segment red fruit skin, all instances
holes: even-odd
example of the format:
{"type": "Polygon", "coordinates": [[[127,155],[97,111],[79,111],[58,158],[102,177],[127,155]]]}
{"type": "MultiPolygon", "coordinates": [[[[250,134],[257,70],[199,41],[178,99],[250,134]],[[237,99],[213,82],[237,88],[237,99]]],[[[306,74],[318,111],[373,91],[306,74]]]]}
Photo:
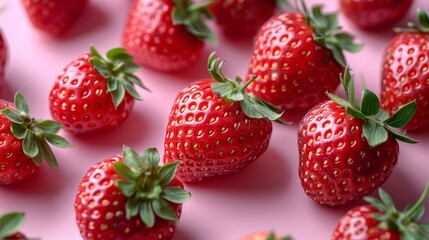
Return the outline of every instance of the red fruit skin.
{"type": "Polygon", "coordinates": [[[397,141],[390,134],[386,142],[375,147],[371,147],[363,136],[362,129],[363,121],[347,114],[344,108],[331,100],[329,100],[314,107],[306,114],[299,125],[298,134],[299,164],[299,174],[304,191],[310,198],[320,203],[333,206],[345,204],[362,197],[372,192],[382,185],[389,177],[398,160],[399,147],[397,141]]]}
{"type": "Polygon", "coordinates": [[[417,33],[401,33],[394,37],[389,43],[385,50],[383,59],[384,59],[382,72],[381,101],[381,107],[389,111],[391,114],[403,105],[415,99],[417,106],[417,111],[413,118],[404,128],[409,131],[415,131],[429,127],[429,38],[429,34],[417,33]]]}
{"type": "Polygon", "coordinates": [[[22,0],[23,6],[27,14],[32,25],[40,30],[50,34],[54,36],[59,36],[66,32],[77,19],[83,10],[86,5],[88,1],[86,0],[48,0],[44,1],[36,0],[22,0]]]}
{"type": "Polygon", "coordinates": [[[385,28],[391,26],[405,16],[412,4],[413,0],[376,0],[378,1],[370,0],[340,0],[340,8],[346,17],[358,27],[364,29],[376,29],[385,28]]]}
{"type": "Polygon", "coordinates": [[[27,239],[25,235],[19,232],[16,233],[10,236],[8,236],[5,238],[3,239],[6,240],[25,240],[27,239]]]}
{"type": "Polygon", "coordinates": [[[247,79],[250,79],[254,74],[258,77],[248,86],[248,92],[252,93],[258,97],[282,108],[282,110],[302,110],[307,109],[322,101],[327,99],[326,91],[333,92],[339,84],[339,74],[345,70],[333,57],[330,50],[319,45],[315,41],[313,36],[314,32],[312,28],[306,23],[303,15],[296,13],[287,13],[275,17],[266,22],[262,27],[256,37],[252,58],[249,67],[247,79]]]}
{"type": "Polygon", "coordinates": [[[259,29],[268,19],[272,17],[276,9],[276,4],[274,0],[232,0],[234,1],[226,0],[218,0],[209,6],[209,8],[215,17],[217,23],[227,36],[236,37],[251,37],[255,35],[259,29]]]}
{"type": "Polygon", "coordinates": [[[213,93],[211,89],[212,80],[203,80],[191,84],[180,92],[176,98],[169,116],[164,143],[164,163],[178,161],[180,162],[176,175],[186,182],[196,182],[211,177],[239,172],[264,153],[268,146],[272,130],[271,120],[250,118],[244,114],[238,102],[231,103],[226,101],[213,93]]]}
{"type": "MultiPolygon", "coordinates": [[[[126,220],[125,210],[126,198],[114,184],[115,180],[119,178],[114,169],[113,164],[118,161],[123,162],[123,155],[116,155],[100,162],[91,167],[83,178],[78,188],[75,200],[74,206],[76,214],[76,221],[81,235],[84,240],[104,240],[108,239],[123,240],[164,239],[162,240],[171,239],[175,233],[176,223],[165,221],[155,216],[155,224],[151,229],[145,226],[138,216],[126,220]]],[[[168,185],[183,188],[183,184],[177,177],[168,185]]],[[[180,218],[182,209],[182,204],[172,204],[172,205],[180,218]]]]}
{"type": "Polygon", "coordinates": [[[172,0],[136,0],[131,7],[123,33],[122,38],[123,45],[129,54],[133,56],[135,62],[140,65],[149,67],[161,71],[177,71],[187,67],[193,64],[200,58],[204,44],[202,40],[196,37],[189,32],[184,25],[174,25],[171,18],[171,13],[174,6],[172,0]]]}
{"type": "Polygon", "coordinates": [[[5,40],[1,31],[0,32],[0,90],[2,89],[5,79],[5,68],[7,60],[7,48],[5,40]]]}
{"type": "MultiPolygon", "coordinates": [[[[7,185],[19,183],[25,181],[38,171],[39,167],[34,164],[33,160],[25,155],[22,149],[22,140],[15,137],[10,130],[12,122],[1,114],[0,115],[0,185],[7,185]]],[[[0,99],[0,109],[4,109],[6,107],[15,108],[15,106],[11,103],[0,99]]]]}
{"type": "Polygon", "coordinates": [[[397,232],[391,230],[387,230],[379,228],[380,222],[372,217],[371,215],[377,213],[382,213],[374,207],[370,205],[362,205],[354,208],[347,212],[340,220],[333,233],[332,240],[375,240],[379,239],[388,240],[400,240],[400,234],[397,232]]]}
{"type": "Polygon", "coordinates": [[[88,53],[81,56],[67,65],[58,76],[50,92],[49,101],[50,111],[53,119],[63,125],[65,130],[75,133],[83,133],[95,130],[105,129],[115,127],[122,123],[126,119],[134,104],[134,99],[126,92],[123,102],[116,108],[115,107],[111,95],[108,91],[107,84],[107,79],[100,75],[89,61],[89,59],[92,55],[88,53]]]}

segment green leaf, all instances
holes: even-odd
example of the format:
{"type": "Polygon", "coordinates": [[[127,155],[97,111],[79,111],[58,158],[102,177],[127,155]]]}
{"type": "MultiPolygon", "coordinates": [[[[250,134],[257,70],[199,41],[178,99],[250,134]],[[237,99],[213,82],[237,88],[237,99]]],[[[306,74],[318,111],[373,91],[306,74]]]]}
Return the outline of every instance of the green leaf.
{"type": "Polygon", "coordinates": [[[17,92],[15,95],[14,99],[14,103],[18,111],[19,110],[24,116],[28,116],[29,114],[29,107],[25,99],[20,92],[17,92]]]}
{"type": "Polygon", "coordinates": [[[382,122],[383,122],[389,118],[390,116],[388,112],[386,110],[380,109],[378,113],[375,117],[377,119],[382,122]]]}
{"type": "Polygon", "coordinates": [[[126,218],[129,219],[133,217],[138,215],[139,214],[140,200],[136,197],[135,196],[128,198],[128,199],[125,206],[126,214],[126,218]]]}
{"type": "Polygon", "coordinates": [[[346,113],[356,118],[362,119],[366,119],[367,117],[360,111],[352,107],[347,107],[346,109],[346,113]]]}
{"type": "Polygon", "coordinates": [[[118,84],[116,90],[111,92],[112,98],[113,101],[116,108],[121,104],[124,98],[125,94],[125,89],[123,85],[122,84],[118,84]]]}
{"type": "Polygon", "coordinates": [[[23,115],[18,111],[13,109],[7,108],[0,110],[0,113],[6,117],[9,120],[15,123],[19,124],[23,124],[25,120],[23,115]]]}
{"type": "Polygon", "coordinates": [[[380,109],[380,103],[378,98],[376,94],[371,91],[367,89],[364,89],[362,93],[361,104],[361,112],[366,116],[372,116],[377,115],[380,109]]]}
{"type": "Polygon", "coordinates": [[[133,150],[130,148],[126,146],[124,146],[123,149],[123,156],[125,164],[130,168],[135,170],[139,172],[143,170],[145,167],[143,164],[142,160],[138,154],[133,150]]]}
{"type": "Polygon", "coordinates": [[[156,215],[161,218],[167,221],[177,221],[178,219],[177,213],[176,212],[174,208],[165,200],[161,198],[155,201],[152,201],[152,207],[156,215]]]}
{"type": "Polygon", "coordinates": [[[142,100],[141,96],[140,95],[136,90],[133,85],[128,82],[124,81],[123,84],[127,93],[131,95],[134,99],[138,100],[142,100]]]}
{"type": "Polygon", "coordinates": [[[266,118],[270,120],[276,120],[281,117],[282,114],[279,114],[273,111],[268,107],[267,106],[262,104],[255,98],[253,96],[245,95],[244,101],[240,101],[240,105],[243,111],[248,117],[253,118],[266,118]]]}
{"type": "Polygon", "coordinates": [[[382,212],[387,212],[387,209],[383,202],[382,202],[379,200],[373,197],[367,196],[366,195],[363,199],[370,204],[382,212]]]}
{"type": "Polygon", "coordinates": [[[20,212],[11,212],[5,214],[0,217],[0,236],[2,239],[15,233],[19,231],[24,222],[24,213],[20,212]]]}
{"type": "Polygon", "coordinates": [[[350,103],[346,100],[334,94],[327,92],[328,97],[336,103],[340,105],[341,106],[345,107],[343,108],[351,107],[350,103]]]}
{"type": "Polygon", "coordinates": [[[116,91],[118,86],[118,82],[115,78],[111,77],[112,78],[108,78],[107,84],[108,88],[108,91],[111,92],[116,91]]]}
{"type": "Polygon", "coordinates": [[[116,162],[113,166],[117,174],[124,179],[130,181],[136,181],[139,176],[139,174],[135,173],[131,170],[129,166],[122,162],[116,162]]]}
{"type": "Polygon", "coordinates": [[[429,28],[429,17],[425,11],[421,8],[419,7],[417,10],[418,17],[418,21],[422,27],[423,26],[425,28],[429,28]]]}
{"type": "Polygon", "coordinates": [[[377,146],[387,141],[388,135],[387,130],[382,126],[372,121],[369,120],[364,122],[363,127],[363,133],[368,142],[369,145],[373,147],[377,146]]]}
{"type": "Polygon", "coordinates": [[[56,170],[58,170],[58,163],[56,158],[49,145],[43,137],[37,137],[37,145],[39,149],[40,152],[42,153],[45,160],[48,165],[52,168],[56,170]]]}
{"type": "MultiPolygon", "coordinates": [[[[137,191],[137,187],[135,182],[132,182],[122,181],[119,180],[115,182],[115,186],[126,196],[129,197],[133,196],[136,192],[137,191]]],[[[123,172],[116,172],[119,174],[123,174],[123,172]]],[[[116,171],[116,166],[115,169],[116,171]]],[[[122,175],[121,177],[123,177],[122,175]]]]}
{"type": "Polygon", "coordinates": [[[39,149],[37,145],[36,138],[36,137],[32,132],[28,132],[25,136],[23,142],[23,150],[25,154],[26,155],[31,158],[33,158],[39,153],[39,149]]]}
{"type": "Polygon", "coordinates": [[[422,229],[424,232],[429,233],[429,223],[417,223],[420,229],[422,229]]]}
{"type": "Polygon", "coordinates": [[[51,120],[40,120],[37,125],[41,130],[47,133],[55,134],[63,127],[62,124],[59,123],[55,121],[51,120]]]}
{"type": "Polygon", "coordinates": [[[385,191],[379,187],[378,192],[381,200],[387,208],[388,210],[392,211],[397,212],[397,208],[396,210],[394,202],[393,200],[389,194],[385,191]]]}
{"type": "Polygon", "coordinates": [[[418,143],[418,141],[407,136],[394,130],[388,126],[387,125],[383,126],[397,139],[404,142],[409,143],[418,143]]]}
{"type": "Polygon", "coordinates": [[[11,126],[11,131],[14,136],[18,139],[22,139],[26,136],[27,132],[27,128],[22,124],[13,123],[11,126]]]}
{"type": "Polygon", "coordinates": [[[242,89],[237,89],[232,83],[232,82],[227,81],[225,82],[216,82],[211,85],[212,91],[217,95],[223,98],[228,101],[232,102],[239,101],[243,100],[244,96],[243,98],[244,93],[240,90],[242,89]]]}
{"type": "Polygon", "coordinates": [[[103,57],[101,55],[92,44],[90,47],[90,51],[92,56],[97,58],[101,58],[102,59],[103,57]]]}
{"type": "Polygon", "coordinates": [[[177,166],[180,163],[178,162],[175,162],[171,163],[167,163],[160,168],[159,170],[158,177],[160,182],[158,183],[162,186],[169,184],[174,178],[176,172],[177,166]]]}
{"type": "Polygon", "coordinates": [[[131,74],[127,74],[125,78],[127,78],[125,79],[131,83],[135,84],[140,87],[146,90],[150,90],[144,86],[140,79],[135,76],[131,74]]]}
{"type": "Polygon", "coordinates": [[[167,187],[163,189],[162,196],[167,201],[179,204],[187,202],[191,197],[191,194],[187,191],[182,188],[178,187],[167,187]]]}
{"type": "Polygon", "coordinates": [[[142,158],[145,164],[146,164],[146,168],[152,169],[156,169],[159,166],[160,156],[157,149],[155,148],[146,148],[142,154],[142,158]]]}
{"type": "Polygon", "coordinates": [[[118,56],[122,55],[125,51],[125,50],[126,49],[118,47],[120,48],[113,48],[108,51],[107,50],[106,57],[110,60],[115,60],[118,56]]]}
{"type": "Polygon", "coordinates": [[[146,226],[150,228],[154,226],[155,222],[155,218],[152,207],[150,202],[143,202],[140,206],[140,210],[139,214],[142,221],[146,226]]]}
{"type": "Polygon", "coordinates": [[[417,108],[416,103],[417,102],[413,101],[404,105],[395,112],[390,118],[383,122],[386,124],[390,126],[391,127],[397,128],[401,128],[407,124],[413,117],[415,115],[417,108]]]}
{"type": "Polygon", "coordinates": [[[49,133],[44,133],[43,136],[47,141],[48,142],[57,147],[62,148],[70,148],[71,146],[71,144],[64,138],[58,135],[49,133]]]}

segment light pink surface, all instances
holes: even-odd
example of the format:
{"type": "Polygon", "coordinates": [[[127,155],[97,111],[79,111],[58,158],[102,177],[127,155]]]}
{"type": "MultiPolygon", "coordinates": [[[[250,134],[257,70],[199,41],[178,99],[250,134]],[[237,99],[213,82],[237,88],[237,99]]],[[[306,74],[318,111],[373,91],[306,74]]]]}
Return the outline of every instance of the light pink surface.
{"type": "MultiPolygon", "coordinates": [[[[196,65],[180,73],[166,74],[143,68],[138,74],[152,92],[140,91],[145,101],[136,103],[133,112],[121,126],[109,131],[80,136],[61,131],[61,135],[69,139],[74,148],[65,150],[55,149],[61,169],[57,172],[43,164],[40,172],[29,181],[15,186],[0,187],[0,213],[11,211],[26,211],[26,220],[22,230],[29,236],[50,240],[68,240],[81,239],[74,218],[74,196],[81,178],[91,165],[120,152],[125,144],[140,152],[146,147],[156,147],[162,152],[165,129],[170,108],[176,93],[192,81],[207,78],[206,59],[211,52],[217,50],[218,56],[228,59],[224,71],[227,76],[245,75],[252,50],[252,41],[233,41],[219,36],[219,44],[206,46],[202,57],[196,65]]],[[[192,199],[184,205],[183,213],[174,240],[233,240],[257,230],[273,230],[281,234],[290,234],[298,240],[328,240],[338,220],[346,211],[356,204],[337,208],[320,206],[305,195],[301,187],[298,175],[297,125],[283,126],[274,123],[271,145],[262,157],[238,174],[211,179],[200,183],[185,186],[192,192],[192,199]]],[[[15,91],[21,91],[29,103],[32,115],[41,118],[50,118],[48,106],[48,94],[58,73],[71,60],[89,50],[89,45],[94,44],[103,54],[109,49],[120,45],[120,37],[131,0],[92,1],[66,37],[62,39],[54,39],[32,28],[18,0],[8,0],[5,11],[0,15],[0,27],[7,40],[10,58],[6,70],[7,84],[0,97],[12,101],[15,91]]],[[[400,160],[391,177],[383,186],[397,202],[399,207],[417,199],[429,177],[429,130],[412,135],[421,142],[416,145],[400,143],[400,160]]],[[[359,54],[347,54],[347,58],[357,77],[357,92],[362,89],[363,84],[378,94],[380,87],[381,55],[388,41],[393,35],[392,31],[374,32],[363,32],[354,27],[340,15],[340,20],[344,28],[357,36],[358,41],[365,43],[365,48],[359,54]]],[[[425,0],[416,0],[407,17],[398,24],[405,27],[405,22],[415,19],[415,10],[418,5],[429,11],[429,2],[425,0]]],[[[327,10],[338,10],[337,0],[313,0],[306,3],[325,3],[327,10]]],[[[429,222],[429,214],[425,213],[424,220],[429,222]]],[[[299,115],[289,117],[296,121],[299,115]]]]}

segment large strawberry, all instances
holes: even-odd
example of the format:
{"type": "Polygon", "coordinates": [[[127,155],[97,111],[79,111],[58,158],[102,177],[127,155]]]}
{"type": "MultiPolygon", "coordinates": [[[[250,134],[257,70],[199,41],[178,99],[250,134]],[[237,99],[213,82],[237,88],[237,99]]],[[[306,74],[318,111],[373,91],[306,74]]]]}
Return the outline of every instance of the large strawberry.
{"type": "Polygon", "coordinates": [[[339,84],[338,75],[343,72],[346,65],[342,49],[354,52],[360,50],[361,46],[353,43],[353,37],[342,31],[336,20],[336,13],[325,15],[321,13],[321,6],[315,6],[310,13],[303,3],[303,14],[294,12],[282,14],[268,20],[261,28],[256,38],[253,53],[248,72],[248,78],[255,75],[256,79],[248,88],[248,92],[252,93],[258,97],[280,107],[284,110],[300,110],[309,108],[323,100],[327,99],[325,92],[333,92],[339,84]]]}
{"type": "Polygon", "coordinates": [[[141,98],[139,94],[134,87],[135,84],[143,88],[145,88],[141,81],[133,74],[140,69],[133,61],[131,56],[126,53],[123,48],[116,48],[112,49],[107,52],[107,60],[103,58],[93,46],[90,53],[82,55],[68,64],[61,72],[57,78],[49,96],[50,110],[53,118],[64,125],[64,129],[71,132],[80,133],[117,126],[126,119],[134,104],[134,99],[140,100],[141,98]]]}
{"type": "Polygon", "coordinates": [[[23,5],[26,12],[32,25],[37,28],[52,35],[57,36],[62,34],[67,31],[80,15],[87,3],[87,0],[46,0],[42,1],[38,0],[22,0],[23,5]]]}
{"type": "Polygon", "coordinates": [[[14,104],[0,99],[0,156],[4,156],[0,160],[0,185],[5,185],[17,183],[27,180],[31,176],[38,170],[43,158],[52,169],[58,169],[58,163],[48,143],[61,148],[67,148],[71,145],[63,138],[55,134],[63,127],[59,123],[49,120],[36,119],[29,116],[29,107],[22,95],[18,92],[15,96],[14,104]]]}
{"type": "Polygon", "coordinates": [[[5,69],[7,61],[7,49],[5,40],[1,31],[0,32],[0,90],[3,85],[5,76],[5,69]]]}
{"type": "Polygon", "coordinates": [[[194,4],[189,0],[135,0],[129,12],[127,22],[124,30],[122,39],[123,45],[139,65],[146,66],[163,71],[176,71],[191,65],[199,59],[204,44],[203,39],[206,38],[212,39],[213,35],[204,23],[200,15],[211,16],[204,6],[208,3],[194,4]]]}
{"type": "Polygon", "coordinates": [[[182,204],[190,198],[190,193],[183,189],[183,183],[175,175],[177,163],[166,164],[162,166],[158,165],[160,158],[157,150],[152,148],[146,149],[141,156],[129,148],[125,146],[122,155],[113,156],[102,161],[91,167],[83,178],[78,188],[74,204],[77,224],[83,239],[104,240],[108,239],[123,240],[158,239],[171,239],[175,233],[176,223],[180,217],[182,209],[182,204]]]}
{"type": "Polygon", "coordinates": [[[394,37],[387,46],[384,52],[384,59],[382,73],[381,102],[381,107],[392,113],[405,103],[410,101],[415,100],[417,104],[417,111],[415,117],[404,128],[410,131],[414,131],[429,127],[429,55],[429,17],[422,9],[418,9],[419,21],[420,25],[409,23],[410,29],[402,29],[403,32],[394,37]]]}
{"type": "Polygon", "coordinates": [[[424,204],[429,191],[429,182],[418,201],[409,205],[401,212],[395,207],[392,199],[388,193],[379,188],[379,193],[381,201],[375,198],[369,197],[364,198],[369,204],[356,207],[348,211],[340,220],[333,233],[332,240],[355,239],[372,239],[395,240],[425,240],[429,239],[429,223],[422,223],[417,221],[424,215],[425,206],[424,204]]]}
{"type": "Polygon", "coordinates": [[[345,16],[354,24],[359,27],[363,29],[378,29],[390,26],[392,25],[406,15],[414,0],[376,0],[378,1],[370,0],[340,0],[340,7],[345,16]]]}
{"type": "Polygon", "coordinates": [[[5,240],[11,240],[15,239],[20,240],[25,240],[27,239],[23,233],[19,232],[20,227],[23,225],[24,221],[24,213],[20,212],[10,212],[0,216],[0,239],[5,240]]]}
{"type": "Polygon", "coordinates": [[[234,81],[227,79],[222,73],[223,61],[219,63],[219,59],[214,59],[213,54],[209,57],[208,68],[212,78],[191,83],[176,96],[169,116],[164,143],[164,162],[180,161],[177,174],[183,181],[190,182],[200,181],[205,178],[238,172],[255,160],[267,149],[272,131],[272,124],[270,120],[276,120],[280,115],[273,112],[266,103],[245,93],[246,85],[241,86],[239,77],[234,81]]]}
{"type": "Polygon", "coordinates": [[[379,101],[376,95],[367,89],[363,91],[360,105],[355,99],[353,79],[347,69],[341,79],[348,97],[349,101],[329,93],[332,100],[328,100],[317,105],[308,111],[300,123],[298,133],[299,165],[299,174],[304,191],[309,197],[321,204],[332,205],[345,204],[368,194],[376,189],[388,179],[398,159],[399,147],[396,139],[412,143],[416,141],[396,131],[392,128],[399,128],[406,124],[414,115],[416,107],[415,102],[411,102],[401,108],[391,116],[381,109],[379,101]]]}

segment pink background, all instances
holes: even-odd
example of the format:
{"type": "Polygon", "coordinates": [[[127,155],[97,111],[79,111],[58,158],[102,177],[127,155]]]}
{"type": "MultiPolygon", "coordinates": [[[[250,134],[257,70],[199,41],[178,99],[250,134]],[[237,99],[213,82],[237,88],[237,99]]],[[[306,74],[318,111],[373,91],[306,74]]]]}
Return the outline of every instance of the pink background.
{"type": "MultiPolygon", "coordinates": [[[[125,144],[140,152],[146,147],[156,147],[162,152],[165,129],[170,108],[175,95],[190,82],[209,77],[206,68],[206,58],[215,49],[219,56],[228,60],[224,70],[226,76],[245,75],[252,50],[252,39],[236,41],[219,36],[219,44],[206,46],[202,57],[194,66],[179,73],[167,74],[144,68],[138,73],[144,83],[151,89],[152,93],[140,91],[145,101],[136,103],[133,112],[122,125],[109,131],[77,136],[61,131],[61,135],[69,139],[74,149],[54,149],[59,160],[60,170],[56,172],[44,164],[38,174],[23,184],[0,187],[0,213],[11,211],[26,211],[26,220],[22,230],[29,236],[41,238],[45,240],[80,239],[74,216],[73,203],[78,184],[88,168],[95,163],[120,152],[125,144]]],[[[183,214],[179,222],[175,240],[206,240],[235,239],[257,230],[273,230],[281,234],[291,234],[295,239],[314,240],[329,239],[338,220],[346,211],[357,204],[335,208],[320,206],[305,195],[301,187],[298,175],[297,123],[289,126],[274,125],[270,146],[262,157],[238,174],[210,179],[200,183],[185,186],[192,192],[192,199],[184,205],[183,214]]],[[[68,34],[63,39],[54,39],[34,29],[30,24],[18,0],[5,1],[6,9],[0,16],[0,27],[7,40],[10,58],[6,70],[7,83],[0,97],[11,101],[15,92],[20,90],[29,102],[32,115],[41,118],[50,118],[48,107],[48,94],[59,71],[73,59],[89,50],[89,45],[94,44],[103,54],[109,49],[120,45],[120,37],[131,1],[126,0],[92,1],[68,34]]],[[[416,145],[400,143],[400,160],[391,177],[383,186],[397,202],[399,207],[417,199],[429,177],[428,147],[429,130],[410,135],[421,142],[416,145]]],[[[391,31],[364,32],[354,27],[340,13],[340,20],[345,29],[355,34],[359,42],[365,42],[365,48],[359,54],[345,54],[357,77],[357,91],[361,91],[363,84],[378,94],[380,86],[381,54],[387,43],[394,35],[391,31]]],[[[418,5],[429,11],[429,0],[416,0],[408,16],[397,25],[405,26],[405,22],[415,20],[415,10],[418,5]]],[[[336,0],[307,0],[308,4],[324,2],[328,11],[339,9],[336,0]]],[[[291,115],[290,119],[297,121],[300,115],[291,115]]],[[[427,212],[423,220],[429,221],[427,212]]]]}

